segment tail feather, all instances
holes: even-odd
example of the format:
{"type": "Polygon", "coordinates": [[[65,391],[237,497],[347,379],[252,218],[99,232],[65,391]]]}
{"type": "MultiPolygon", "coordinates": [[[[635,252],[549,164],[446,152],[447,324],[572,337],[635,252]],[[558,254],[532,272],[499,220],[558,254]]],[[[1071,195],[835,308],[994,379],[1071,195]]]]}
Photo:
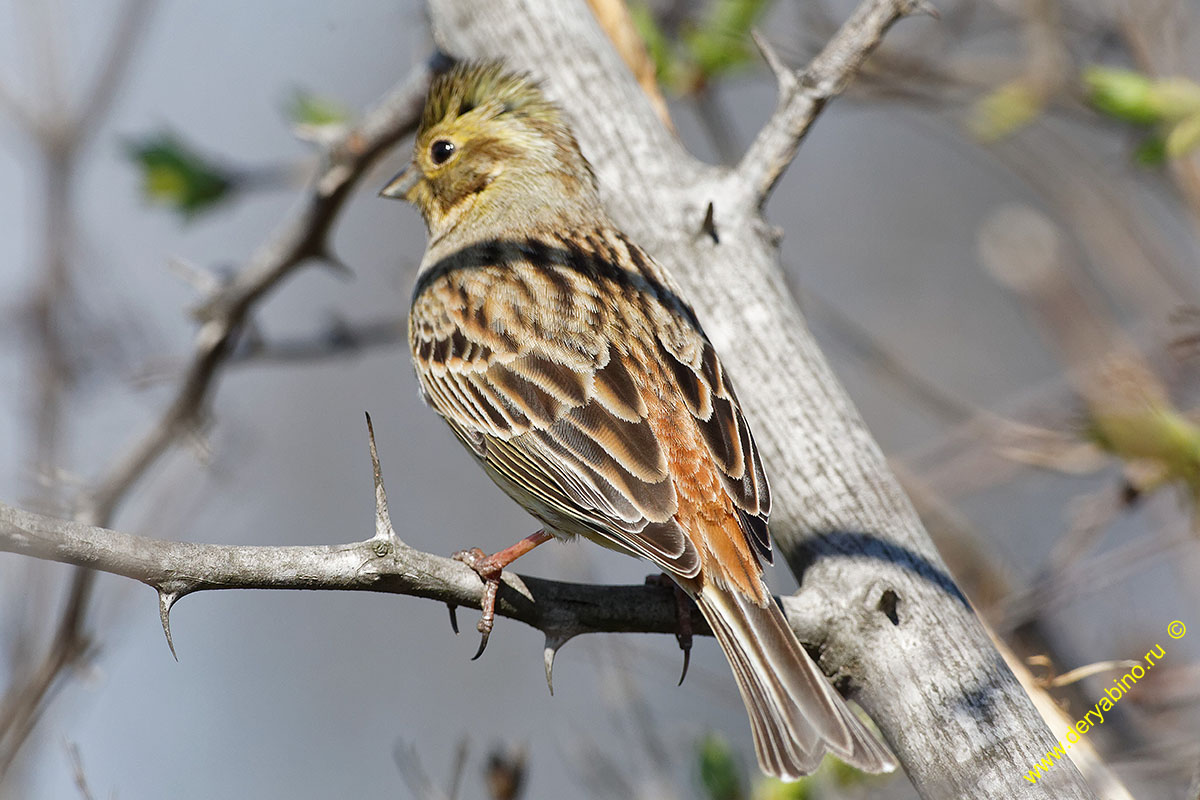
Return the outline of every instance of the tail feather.
{"type": "Polygon", "coordinates": [[[827,751],[859,769],[874,773],[891,771],[897,765],[891,753],[850,709],[804,651],[773,601],[762,607],[739,592],[708,584],[696,597],[699,608],[715,634],[730,663],[749,715],[758,759],[763,771],[789,781],[815,771],[827,751]]]}

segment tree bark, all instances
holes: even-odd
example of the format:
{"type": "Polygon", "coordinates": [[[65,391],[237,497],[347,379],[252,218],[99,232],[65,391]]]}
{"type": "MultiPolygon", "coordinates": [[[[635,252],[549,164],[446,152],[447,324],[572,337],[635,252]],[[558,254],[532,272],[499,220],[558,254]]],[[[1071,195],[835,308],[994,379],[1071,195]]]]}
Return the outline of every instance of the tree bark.
{"type": "MultiPolygon", "coordinates": [[[[955,584],[877,446],[816,345],[784,283],[777,253],[778,236],[760,213],[767,194],[807,128],[795,95],[808,91],[811,115],[841,87],[835,81],[822,96],[816,70],[782,83],[779,108],[737,169],[718,168],[695,161],[666,129],[581,0],[429,0],[436,41],[449,55],[465,58],[498,58],[543,80],[546,91],[570,115],[583,150],[595,168],[606,205],[618,224],[676,275],[733,377],[769,469],[775,502],[771,525],[778,547],[803,585],[785,604],[800,638],[819,652],[821,667],[872,715],[923,798],[1089,798],[1095,796],[1070,761],[1061,761],[1034,785],[1024,776],[1056,743],[955,584]],[[717,236],[701,231],[710,202],[717,236]]],[[[872,23],[871,13],[902,15],[912,3],[864,2],[851,22],[872,23]]]]}

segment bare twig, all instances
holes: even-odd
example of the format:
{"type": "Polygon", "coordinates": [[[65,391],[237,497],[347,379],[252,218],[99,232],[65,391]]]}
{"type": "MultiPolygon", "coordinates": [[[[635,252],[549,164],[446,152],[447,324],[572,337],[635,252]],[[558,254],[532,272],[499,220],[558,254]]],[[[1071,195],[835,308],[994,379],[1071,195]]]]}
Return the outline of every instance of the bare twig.
{"type": "Polygon", "coordinates": [[[96,83],[81,95],[80,109],[73,109],[60,83],[56,25],[49,9],[37,12],[39,48],[46,59],[47,100],[45,109],[13,107],[18,119],[38,150],[45,206],[38,284],[33,292],[30,307],[31,328],[36,347],[33,363],[38,378],[32,407],[35,420],[34,430],[37,452],[34,461],[37,475],[45,479],[58,465],[62,396],[71,383],[70,357],[62,320],[70,313],[72,274],[71,259],[76,226],[71,201],[80,153],[100,127],[121,82],[139,34],[153,6],[155,0],[126,0],[101,64],[96,83]]]}
{"type": "Polygon", "coordinates": [[[94,572],[79,570],[72,582],[67,601],[54,636],[44,658],[26,681],[12,684],[0,700],[0,777],[4,776],[36,723],[45,700],[60,675],[88,650],[89,642],[83,630],[83,621],[94,580],[94,572]]]}
{"type": "Polygon", "coordinates": [[[89,787],[78,745],[73,742],[67,742],[65,746],[71,765],[73,777],[77,789],[82,800],[94,800],[94,796],[89,787]]]}
{"type": "Polygon", "coordinates": [[[309,362],[361,353],[369,349],[392,346],[404,341],[406,328],[404,320],[396,317],[350,322],[336,318],[324,329],[313,335],[272,340],[259,336],[253,331],[249,332],[230,358],[230,366],[252,364],[309,362]]]}
{"type": "MultiPolygon", "coordinates": [[[[172,444],[196,430],[216,384],[216,380],[256,302],[299,266],[311,259],[331,259],[327,238],[338,214],[355,185],[377,158],[415,126],[432,72],[430,62],[419,66],[367,113],[360,124],[332,143],[327,152],[325,165],[315,179],[306,202],[251,259],[242,272],[210,296],[199,313],[202,323],[196,337],[192,356],[170,404],[155,423],[109,470],[81,505],[76,518],[99,526],[108,523],[123,497],[172,444]]],[[[48,692],[64,668],[86,647],[83,620],[93,581],[93,572],[80,570],[73,581],[70,597],[51,648],[27,684],[10,686],[0,706],[0,772],[2,776],[38,717],[48,692]]]]}
{"type": "Polygon", "coordinates": [[[414,744],[410,742],[400,741],[396,745],[393,751],[393,759],[405,783],[416,800],[449,800],[446,794],[436,787],[422,765],[419,755],[414,744]]]}
{"type": "Polygon", "coordinates": [[[765,203],[775,184],[791,162],[808,129],[827,102],[844,90],[863,62],[878,45],[886,32],[898,19],[916,12],[935,13],[926,0],[875,0],[860,5],[803,73],[788,68],[765,38],[756,34],[755,39],[779,83],[779,100],[773,115],[750,146],[737,167],[738,176],[754,193],[760,207],[765,203]]]}
{"type": "MultiPolygon", "coordinates": [[[[58,468],[64,394],[71,384],[71,355],[62,322],[71,315],[72,251],[76,224],[71,204],[77,164],[83,148],[99,128],[121,81],[140,30],[154,0],[129,0],[122,12],[99,71],[100,79],[83,97],[80,112],[72,111],[59,72],[62,62],[57,35],[62,26],[51,15],[54,9],[35,10],[37,29],[33,36],[44,62],[38,73],[46,80],[43,109],[28,107],[13,100],[6,103],[38,150],[45,208],[38,282],[29,301],[29,322],[34,345],[33,370],[37,377],[31,413],[34,418],[34,462],[36,475],[43,480],[58,468]]],[[[83,627],[93,584],[93,574],[80,570],[71,579],[68,598],[48,651],[26,681],[13,681],[0,701],[0,779],[5,775],[38,718],[43,702],[59,675],[87,651],[88,643],[83,627]]],[[[48,505],[57,506],[56,498],[51,494],[48,505]]]]}
{"type": "Polygon", "coordinates": [[[1044,615],[1067,600],[1096,594],[1147,567],[1149,561],[1170,557],[1181,558],[1196,546],[1194,537],[1187,528],[1172,528],[1159,533],[1140,536],[1101,554],[1077,561],[1059,572],[1045,575],[1024,591],[1015,593],[996,611],[997,627],[1003,635],[1026,621],[1044,615]]]}
{"type": "Polygon", "coordinates": [[[104,479],[92,493],[81,519],[103,526],[110,518],[117,503],[146,470],[180,435],[194,429],[201,420],[219,373],[255,304],[300,265],[310,260],[331,259],[328,237],[339,211],[360,178],[381,154],[415,126],[432,72],[431,64],[421,64],[364,117],[360,125],[346,133],[330,147],[325,168],[318,174],[304,203],[251,258],[246,267],[227,284],[208,298],[195,313],[202,323],[195,340],[191,361],[185,370],[171,403],[152,427],[107,471],[104,479]]]}
{"type": "Polygon", "coordinates": [[[84,130],[94,129],[98,120],[106,113],[120,85],[136,43],[152,15],[158,0],[125,0],[117,16],[116,26],[108,41],[106,52],[95,78],[82,95],[82,106],[75,117],[74,127],[84,130]]]}
{"type": "Polygon", "coordinates": [[[469,749],[467,736],[463,736],[456,747],[455,754],[451,767],[451,775],[448,783],[447,796],[448,800],[458,800],[459,795],[468,757],[469,749]]]}
{"type": "MultiPolygon", "coordinates": [[[[467,607],[480,607],[485,585],[471,568],[453,559],[418,551],[390,533],[384,510],[375,535],[363,541],[339,545],[297,546],[208,545],[148,538],[30,512],[0,503],[0,550],[86,567],[138,580],[165,596],[164,607],[193,592],[221,589],[291,589],[365,591],[409,595],[467,607]]],[[[496,608],[499,615],[515,619],[552,636],[567,637],[594,632],[641,632],[674,634],[678,626],[673,592],[653,585],[602,586],[556,582],[504,572],[496,608]]],[[[697,633],[709,632],[698,612],[691,617],[697,633]]],[[[386,500],[377,495],[377,509],[385,509],[386,500]]]]}

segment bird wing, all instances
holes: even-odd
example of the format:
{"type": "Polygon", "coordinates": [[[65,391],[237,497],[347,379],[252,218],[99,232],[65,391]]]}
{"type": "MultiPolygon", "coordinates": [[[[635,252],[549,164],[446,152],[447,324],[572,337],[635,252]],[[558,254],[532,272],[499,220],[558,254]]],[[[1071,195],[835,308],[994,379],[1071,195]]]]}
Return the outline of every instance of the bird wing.
{"type": "Polygon", "coordinates": [[[414,361],[425,396],[505,491],[536,515],[569,531],[579,525],[681,577],[695,577],[701,565],[698,551],[676,520],[680,499],[662,436],[661,420],[651,420],[652,410],[663,408],[663,393],[682,399],[667,405],[680,410],[668,422],[699,433],[739,516],[739,523],[753,549],[769,561],[769,489],[754,443],[726,375],[689,308],[636,262],[646,258],[626,242],[617,250],[599,237],[491,243],[462,250],[421,273],[408,326],[414,361]]]}

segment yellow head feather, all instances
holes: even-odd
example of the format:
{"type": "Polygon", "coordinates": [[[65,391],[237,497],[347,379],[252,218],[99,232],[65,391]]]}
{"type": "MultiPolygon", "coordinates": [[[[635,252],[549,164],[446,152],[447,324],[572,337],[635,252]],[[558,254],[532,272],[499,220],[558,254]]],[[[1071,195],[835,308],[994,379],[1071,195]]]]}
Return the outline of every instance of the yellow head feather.
{"type": "Polygon", "coordinates": [[[501,215],[524,220],[524,226],[540,218],[557,219],[580,207],[597,208],[595,178],[559,108],[545,97],[538,85],[526,75],[509,72],[498,62],[462,62],[432,82],[414,145],[413,166],[384,190],[387,196],[402,197],[417,205],[434,235],[470,222],[495,227],[501,215]]]}

